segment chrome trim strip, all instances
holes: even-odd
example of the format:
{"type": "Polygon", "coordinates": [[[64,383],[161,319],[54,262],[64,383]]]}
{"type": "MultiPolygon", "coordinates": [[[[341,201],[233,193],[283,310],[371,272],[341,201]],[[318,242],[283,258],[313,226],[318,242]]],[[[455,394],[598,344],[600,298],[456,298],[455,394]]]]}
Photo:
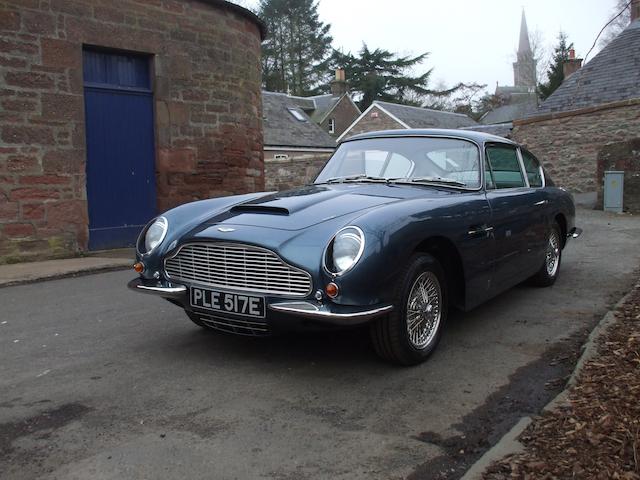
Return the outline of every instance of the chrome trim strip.
{"type": "Polygon", "coordinates": [[[146,224],[141,231],[136,240],[136,252],[139,256],[143,258],[147,256],[155,250],[159,246],[160,246],[165,239],[168,231],[169,225],[168,219],[163,216],[158,216],[151,221],[146,224]],[[160,220],[164,221],[165,226],[164,231],[162,235],[160,240],[156,246],[150,250],[146,252],[140,252],[139,247],[142,241],[143,245],[146,240],[146,235],[150,227],[155,223],[160,220]]]}
{"type": "Polygon", "coordinates": [[[175,285],[170,287],[156,286],[148,286],[143,284],[142,279],[138,278],[135,278],[128,283],[128,288],[145,293],[154,294],[169,298],[174,298],[179,297],[186,293],[187,287],[183,285],[175,285]]]}
{"type": "Polygon", "coordinates": [[[271,250],[261,247],[246,243],[237,242],[225,242],[213,241],[211,242],[191,242],[183,244],[173,253],[163,259],[163,270],[168,280],[172,278],[167,270],[167,261],[168,261],[178,256],[182,249],[191,246],[202,246],[206,248],[210,246],[221,247],[226,247],[252,249],[262,251],[274,256],[276,260],[288,268],[303,274],[308,280],[309,286],[308,290],[303,293],[297,293],[276,291],[272,291],[251,287],[245,287],[229,285],[224,285],[177,277],[173,277],[180,281],[184,281],[190,284],[225,289],[231,291],[238,291],[273,296],[296,297],[304,298],[311,294],[313,290],[313,280],[309,272],[291,265],[283,260],[279,255],[271,250]]]}
{"type": "Polygon", "coordinates": [[[494,226],[487,226],[473,230],[468,230],[468,235],[476,235],[480,233],[486,233],[488,234],[494,230],[494,226]]]}
{"type": "Polygon", "coordinates": [[[277,303],[268,305],[269,309],[284,313],[293,314],[312,319],[327,320],[333,319],[336,320],[365,320],[375,318],[393,310],[393,305],[388,305],[368,310],[356,312],[344,313],[331,312],[325,307],[316,305],[305,301],[299,302],[289,302],[277,303]]]}
{"type": "Polygon", "coordinates": [[[362,229],[358,227],[353,225],[349,225],[342,228],[334,235],[324,248],[322,256],[322,263],[324,271],[334,278],[339,277],[343,275],[355,267],[358,262],[362,256],[365,246],[366,238],[365,240],[365,235],[362,229]],[[361,238],[361,245],[355,259],[351,266],[344,270],[339,272],[331,272],[328,268],[326,264],[326,257],[329,246],[333,243],[338,235],[343,231],[350,228],[356,230],[359,234],[361,238]]]}
{"type": "Polygon", "coordinates": [[[515,149],[517,150],[517,155],[521,171],[525,185],[523,185],[527,188],[531,188],[528,176],[520,147],[519,146],[515,149]]]}

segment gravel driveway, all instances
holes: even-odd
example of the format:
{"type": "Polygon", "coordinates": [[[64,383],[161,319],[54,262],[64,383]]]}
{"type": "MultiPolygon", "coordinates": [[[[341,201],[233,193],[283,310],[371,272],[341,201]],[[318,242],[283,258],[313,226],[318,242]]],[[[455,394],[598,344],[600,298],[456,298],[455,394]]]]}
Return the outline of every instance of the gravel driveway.
{"type": "Polygon", "coordinates": [[[377,360],[363,331],[257,339],[234,338],[201,331],[178,308],[155,297],[138,295],[125,289],[132,272],[115,272],[0,289],[0,477],[9,478],[119,479],[123,478],[320,479],[455,478],[522,415],[537,411],[562,387],[585,333],[633,283],[633,272],[640,263],[640,218],[580,210],[576,224],[586,231],[565,250],[560,278],[552,289],[518,286],[470,314],[453,314],[438,351],[427,363],[413,368],[395,368],[377,360]]]}

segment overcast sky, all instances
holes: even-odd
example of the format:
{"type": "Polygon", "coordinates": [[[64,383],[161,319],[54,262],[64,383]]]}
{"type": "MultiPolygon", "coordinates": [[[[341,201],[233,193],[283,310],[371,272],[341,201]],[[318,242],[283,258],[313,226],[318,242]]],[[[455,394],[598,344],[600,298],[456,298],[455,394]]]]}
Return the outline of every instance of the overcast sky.
{"type": "MultiPolygon", "coordinates": [[[[513,85],[513,71],[512,67],[518,42],[521,12],[524,7],[530,33],[539,32],[544,46],[551,51],[559,31],[564,31],[575,45],[577,55],[583,57],[591,47],[598,33],[611,16],[616,2],[612,0],[406,0],[385,1],[364,0],[319,0],[320,20],[330,24],[335,48],[356,52],[364,42],[371,48],[382,48],[403,54],[417,54],[427,51],[430,55],[424,65],[424,70],[433,67],[432,87],[442,80],[450,86],[458,82],[476,82],[488,85],[487,89],[493,91],[497,81],[502,85],[513,85]]],[[[243,0],[244,5],[256,7],[258,0],[243,0]]]]}

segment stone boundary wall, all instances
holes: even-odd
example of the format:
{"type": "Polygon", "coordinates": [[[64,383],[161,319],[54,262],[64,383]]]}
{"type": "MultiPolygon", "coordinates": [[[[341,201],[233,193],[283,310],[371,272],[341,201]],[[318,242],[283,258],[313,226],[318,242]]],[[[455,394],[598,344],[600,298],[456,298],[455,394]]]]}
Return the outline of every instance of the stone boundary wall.
{"type": "Polygon", "coordinates": [[[332,153],[316,152],[306,152],[278,151],[278,152],[265,152],[265,187],[267,191],[281,191],[299,187],[312,182],[330,157],[332,153]],[[286,159],[274,159],[274,154],[286,154],[290,157],[286,159]]]}
{"type": "Polygon", "coordinates": [[[602,148],[609,144],[622,142],[638,137],[640,132],[640,99],[570,112],[566,112],[527,119],[514,122],[512,138],[525,146],[541,160],[556,184],[577,193],[594,192],[601,188],[601,180],[597,177],[598,155],[602,148]]]}

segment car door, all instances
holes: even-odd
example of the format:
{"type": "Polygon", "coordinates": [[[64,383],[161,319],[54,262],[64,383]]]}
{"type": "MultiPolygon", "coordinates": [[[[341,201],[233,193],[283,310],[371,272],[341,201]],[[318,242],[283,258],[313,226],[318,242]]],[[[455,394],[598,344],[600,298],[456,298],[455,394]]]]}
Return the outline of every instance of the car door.
{"type": "Polygon", "coordinates": [[[540,163],[536,157],[525,149],[521,148],[520,152],[528,186],[529,186],[532,205],[530,230],[527,237],[529,253],[528,260],[530,269],[536,272],[543,263],[546,251],[551,214],[552,215],[548,192],[545,188],[545,183],[543,171],[540,163]]]}
{"type": "Polygon", "coordinates": [[[536,243],[536,233],[539,227],[535,213],[540,207],[535,204],[539,201],[534,189],[529,188],[518,149],[515,145],[503,143],[491,143],[486,145],[486,196],[491,209],[491,223],[494,238],[492,291],[493,295],[507,289],[532,275],[532,245],[536,243]]]}

